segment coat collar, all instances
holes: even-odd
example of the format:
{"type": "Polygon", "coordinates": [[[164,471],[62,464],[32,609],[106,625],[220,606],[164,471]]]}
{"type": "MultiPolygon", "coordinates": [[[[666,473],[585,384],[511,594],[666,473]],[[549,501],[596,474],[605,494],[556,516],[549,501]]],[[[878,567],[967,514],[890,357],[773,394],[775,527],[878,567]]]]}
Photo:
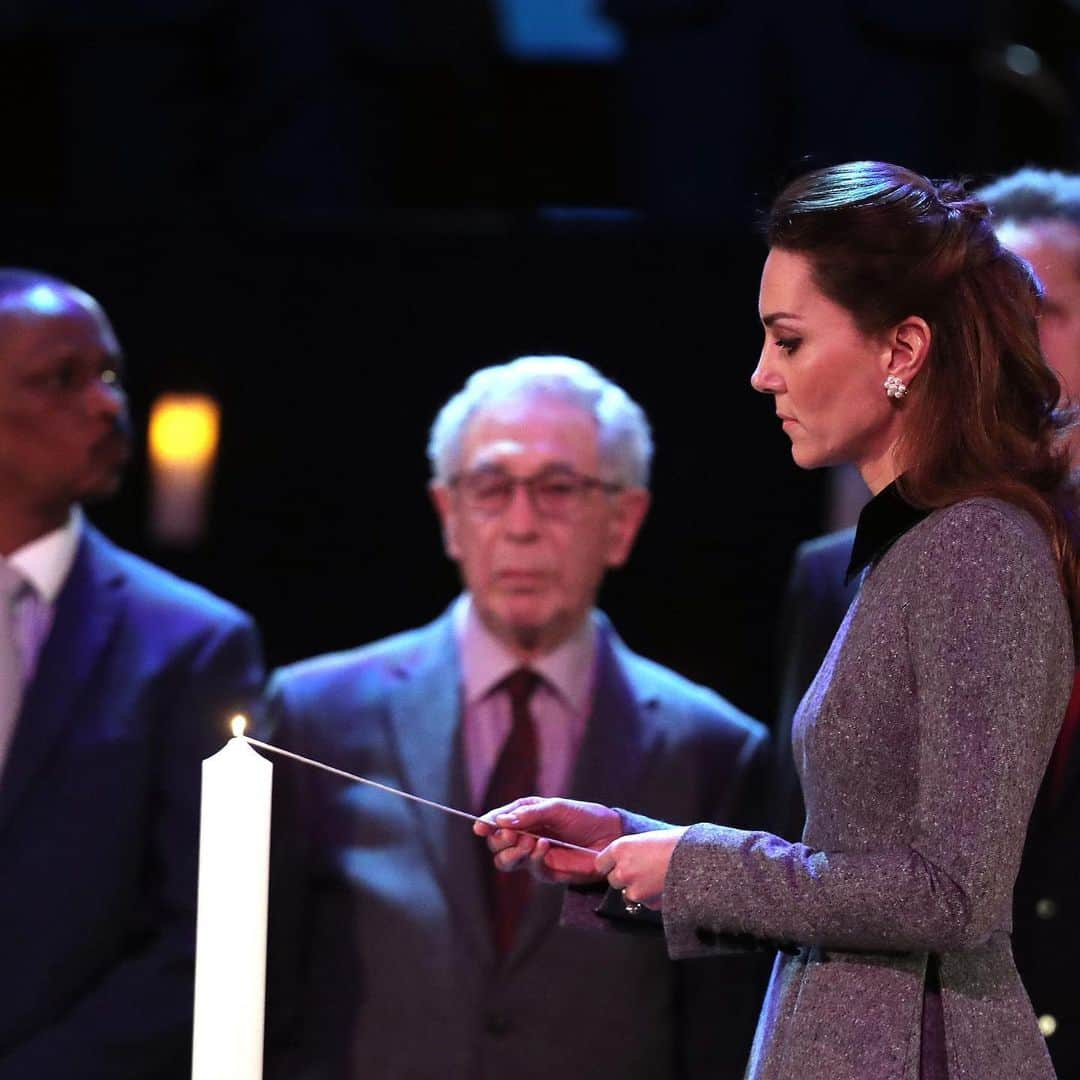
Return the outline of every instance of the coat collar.
{"type": "Polygon", "coordinates": [[[878,561],[900,537],[929,514],[930,509],[917,507],[908,502],[900,492],[898,485],[895,481],[883,489],[864,506],[860,514],[854,538],[850,561],[845,575],[845,584],[849,583],[866,567],[878,561]]]}

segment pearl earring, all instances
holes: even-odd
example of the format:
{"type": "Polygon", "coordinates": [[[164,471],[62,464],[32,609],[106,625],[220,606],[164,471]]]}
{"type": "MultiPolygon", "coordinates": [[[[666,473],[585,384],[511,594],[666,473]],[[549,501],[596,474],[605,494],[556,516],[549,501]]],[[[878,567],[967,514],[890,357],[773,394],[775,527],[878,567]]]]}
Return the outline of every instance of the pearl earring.
{"type": "Polygon", "coordinates": [[[904,398],[908,392],[908,387],[901,379],[894,375],[888,375],[884,381],[884,387],[887,397],[898,401],[904,398]]]}

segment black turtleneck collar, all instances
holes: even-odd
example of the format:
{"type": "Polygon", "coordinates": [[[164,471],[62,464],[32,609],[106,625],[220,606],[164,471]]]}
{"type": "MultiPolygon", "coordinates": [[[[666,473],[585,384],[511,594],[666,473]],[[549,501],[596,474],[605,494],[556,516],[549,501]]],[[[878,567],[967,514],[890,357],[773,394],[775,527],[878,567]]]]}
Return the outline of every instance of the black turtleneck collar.
{"type": "Polygon", "coordinates": [[[863,508],[858,521],[851,556],[844,582],[849,582],[870,564],[879,560],[897,539],[929,514],[930,510],[917,508],[906,501],[898,490],[895,481],[876,494],[863,508]]]}

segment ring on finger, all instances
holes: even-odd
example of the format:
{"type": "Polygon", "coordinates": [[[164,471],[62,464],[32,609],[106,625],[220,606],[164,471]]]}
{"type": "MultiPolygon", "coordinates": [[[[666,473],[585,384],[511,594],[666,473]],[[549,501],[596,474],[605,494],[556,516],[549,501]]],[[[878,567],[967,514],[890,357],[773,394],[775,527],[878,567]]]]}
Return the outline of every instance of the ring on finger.
{"type": "Polygon", "coordinates": [[[625,887],[620,890],[625,912],[630,915],[636,915],[640,913],[644,906],[642,903],[631,900],[627,897],[627,888],[625,887]]]}

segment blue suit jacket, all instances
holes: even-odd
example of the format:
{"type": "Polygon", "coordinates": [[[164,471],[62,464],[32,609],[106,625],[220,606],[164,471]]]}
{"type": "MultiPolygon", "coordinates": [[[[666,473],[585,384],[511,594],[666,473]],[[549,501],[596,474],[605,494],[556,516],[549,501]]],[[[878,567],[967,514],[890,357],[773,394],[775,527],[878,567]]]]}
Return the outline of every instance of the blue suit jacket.
{"type": "Polygon", "coordinates": [[[0,787],[0,925],[5,929],[0,974],[0,1080],[74,1080],[179,1077],[190,1071],[190,1033],[200,762],[223,745],[229,711],[249,707],[262,678],[257,636],[249,618],[216,597],[115,547],[88,526],[56,605],[54,622],[24,701],[0,787]]]}
{"type": "MultiPolygon", "coordinates": [[[[765,973],[761,957],[745,957],[712,967],[669,962],[661,940],[558,926],[563,890],[538,888],[508,961],[497,968],[485,907],[486,849],[465,822],[366,787],[344,783],[302,765],[275,765],[277,808],[271,914],[271,996],[281,1041],[270,1057],[283,1077],[383,1080],[618,1076],[620,1080],[741,1076],[765,973]]],[[[355,651],[324,657],[284,670],[271,681],[268,727],[278,745],[457,808],[469,806],[460,731],[460,669],[451,621],[446,614],[431,625],[355,651]]],[[[669,822],[732,821],[762,787],[767,733],[716,694],[628,651],[601,616],[594,706],[574,771],[570,794],[610,804],[640,807],[669,822]]]]}

